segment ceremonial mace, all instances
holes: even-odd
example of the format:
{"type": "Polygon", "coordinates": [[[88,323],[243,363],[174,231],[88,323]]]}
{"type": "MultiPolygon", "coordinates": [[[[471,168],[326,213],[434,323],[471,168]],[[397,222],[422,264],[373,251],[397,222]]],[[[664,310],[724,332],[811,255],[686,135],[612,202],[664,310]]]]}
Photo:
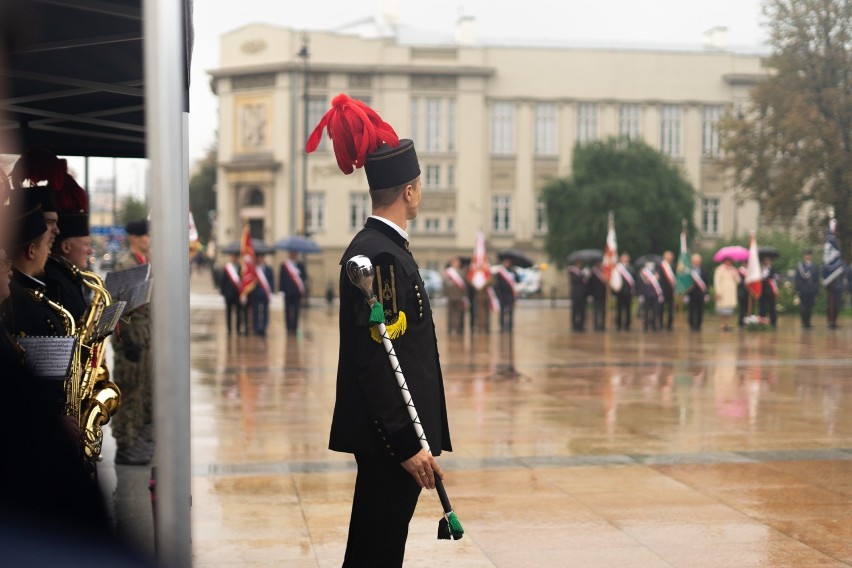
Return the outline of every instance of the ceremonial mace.
{"type": "MultiPolygon", "coordinates": [[[[432,454],[409,391],[408,386],[392,343],[388,335],[384,320],[384,310],[381,304],[372,292],[374,276],[374,268],[369,258],[362,255],[358,255],[351,258],[346,264],[346,271],[349,281],[364,293],[367,303],[371,307],[370,324],[376,326],[380,336],[399,387],[407,410],[422,448],[432,454]]],[[[441,479],[436,474],[435,479],[436,489],[441,502],[444,514],[439,523],[438,538],[459,540],[463,536],[464,530],[452,508],[441,479]]]]}

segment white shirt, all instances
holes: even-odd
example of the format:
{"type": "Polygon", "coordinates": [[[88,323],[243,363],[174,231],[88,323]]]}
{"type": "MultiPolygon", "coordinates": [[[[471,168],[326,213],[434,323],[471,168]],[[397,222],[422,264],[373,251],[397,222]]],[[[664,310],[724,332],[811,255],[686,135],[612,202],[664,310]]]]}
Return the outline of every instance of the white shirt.
{"type": "Polygon", "coordinates": [[[378,216],[374,215],[370,215],[369,218],[377,220],[382,222],[393,228],[397,232],[407,241],[409,240],[408,233],[396,224],[388,219],[378,216]]]}

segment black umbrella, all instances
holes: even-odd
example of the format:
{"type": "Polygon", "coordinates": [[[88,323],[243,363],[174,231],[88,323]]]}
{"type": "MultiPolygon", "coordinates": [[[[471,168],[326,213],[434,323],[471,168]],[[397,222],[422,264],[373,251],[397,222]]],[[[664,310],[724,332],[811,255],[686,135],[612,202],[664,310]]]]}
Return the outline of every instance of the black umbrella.
{"type": "Polygon", "coordinates": [[[275,244],[275,249],[307,254],[321,252],[321,248],[316,242],[309,238],[304,236],[294,235],[278,240],[275,244]]]}
{"type": "Polygon", "coordinates": [[[661,255],[648,253],[641,256],[636,259],[634,264],[638,267],[644,267],[648,263],[652,263],[658,265],[661,263],[662,259],[661,255]]]}
{"type": "MultiPolygon", "coordinates": [[[[258,239],[252,239],[252,245],[256,254],[271,254],[275,252],[275,249],[258,239]]],[[[233,242],[221,248],[220,251],[223,254],[239,254],[241,251],[240,242],[233,242]]]]}
{"type": "Polygon", "coordinates": [[[774,247],[770,246],[758,246],[758,255],[761,259],[766,257],[773,258],[778,258],[779,254],[778,250],[774,247]]]}
{"type": "Polygon", "coordinates": [[[603,251],[596,249],[582,249],[573,252],[567,255],[566,259],[569,264],[573,264],[577,262],[587,262],[591,263],[598,262],[603,260],[603,251]]]}
{"type": "Polygon", "coordinates": [[[502,261],[505,259],[509,259],[512,265],[522,268],[529,268],[533,266],[533,261],[523,253],[517,250],[511,249],[498,251],[498,260],[502,261]]]}

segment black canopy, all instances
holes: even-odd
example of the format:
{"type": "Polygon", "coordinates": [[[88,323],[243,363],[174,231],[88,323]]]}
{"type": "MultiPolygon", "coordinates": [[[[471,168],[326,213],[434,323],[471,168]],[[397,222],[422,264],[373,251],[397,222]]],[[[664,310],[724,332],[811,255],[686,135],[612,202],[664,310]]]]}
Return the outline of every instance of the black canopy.
{"type": "MultiPolygon", "coordinates": [[[[12,139],[13,151],[20,152],[31,144],[48,144],[60,155],[120,157],[145,157],[145,128],[142,0],[4,0],[0,5],[0,47],[7,49],[5,66],[0,69],[6,92],[0,103],[6,118],[0,127],[12,139]]],[[[184,54],[174,54],[185,61],[184,107],[188,111],[188,86],[192,39],[191,0],[184,0],[184,54]]]]}

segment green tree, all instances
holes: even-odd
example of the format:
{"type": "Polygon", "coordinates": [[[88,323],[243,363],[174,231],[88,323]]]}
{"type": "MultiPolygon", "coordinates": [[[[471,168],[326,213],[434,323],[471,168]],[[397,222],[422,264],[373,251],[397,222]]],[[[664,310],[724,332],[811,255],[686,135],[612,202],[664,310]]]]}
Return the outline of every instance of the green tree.
{"type": "Polygon", "coordinates": [[[740,115],[725,117],[721,125],[725,155],[722,161],[733,173],[737,184],[760,202],[763,214],[770,220],[787,223],[809,202],[814,204],[810,221],[812,237],[825,234],[830,207],[838,221],[838,236],[846,258],[852,250],[852,202],[849,195],[852,184],[852,28],[852,3],[848,0],[766,0],[764,5],[773,53],[767,62],[772,72],[753,89],[750,107],[740,115]]]}
{"type": "Polygon", "coordinates": [[[217,175],[216,160],[217,150],[214,146],[209,148],[205,157],[197,163],[197,171],[191,178],[189,184],[189,205],[193,215],[200,241],[205,244],[209,241],[211,233],[211,226],[210,213],[216,209],[216,183],[217,175]]]}
{"type": "Polygon", "coordinates": [[[641,141],[612,138],[577,146],[572,159],[573,177],[550,181],[542,190],[548,213],[548,232],[546,247],[550,257],[560,266],[564,265],[566,255],[573,250],[588,248],[603,249],[607,230],[607,212],[614,212],[619,251],[629,251],[635,260],[640,254],[677,250],[683,219],[688,219],[688,235],[694,233],[692,219],[695,203],[695,191],[677,168],[662,154],[641,141]]]}
{"type": "Polygon", "coordinates": [[[127,195],[123,198],[120,204],[119,215],[120,224],[125,225],[131,221],[146,219],[150,213],[146,201],[137,199],[135,197],[127,195]]]}

